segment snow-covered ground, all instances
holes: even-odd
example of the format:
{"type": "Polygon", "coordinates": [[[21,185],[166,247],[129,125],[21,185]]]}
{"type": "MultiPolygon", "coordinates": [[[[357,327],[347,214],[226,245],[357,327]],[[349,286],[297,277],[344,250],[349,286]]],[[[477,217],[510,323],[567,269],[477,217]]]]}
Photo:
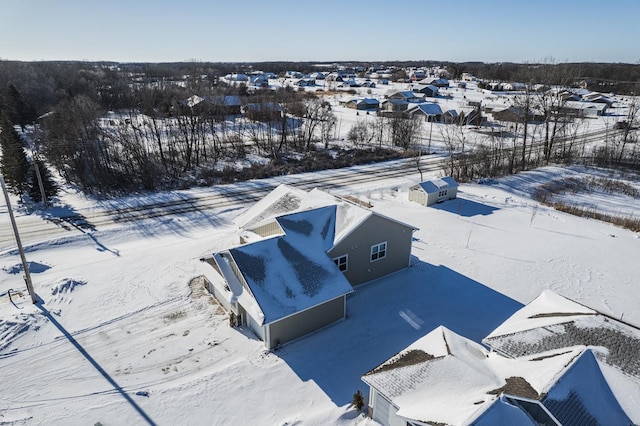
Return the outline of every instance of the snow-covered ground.
{"type": "MultiPolygon", "coordinates": [[[[412,267],[361,287],[348,299],[348,319],[269,353],[248,330],[230,328],[225,315],[194,278],[211,271],[199,258],[238,243],[232,220],[249,206],[245,204],[82,231],[72,229],[62,236],[26,245],[26,251],[36,291],[43,303],[32,305],[26,292],[17,250],[0,252],[0,424],[177,424],[371,425],[375,423],[349,406],[355,391],[368,391],[359,377],[440,325],[478,342],[522,306],[547,289],[634,324],[639,325],[640,235],[605,223],[571,216],[540,205],[529,197],[537,185],[563,175],[594,174],[589,170],[550,167],[478,184],[461,185],[458,198],[429,209],[408,201],[407,187],[417,176],[381,187],[345,187],[334,193],[368,200],[376,211],[415,226],[412,267]]],[[[60,203],[86,209],[90,203],[69,192],[60,203]]],[[[599,209],[619,211],[622,200],[616,195],[609,206],[605,197],[598,198],[599,209]]],[[[624,204],[640,212],[640,201],[627,197],[624,204]]],[[[4,205],[0,214],[1,226],[10,226],[4,205]]],[[[635,422],[640,422],[639,410],[628,413],[635,422]]],[[[639,180],[629,182],[640,189],[639,180]]]]}

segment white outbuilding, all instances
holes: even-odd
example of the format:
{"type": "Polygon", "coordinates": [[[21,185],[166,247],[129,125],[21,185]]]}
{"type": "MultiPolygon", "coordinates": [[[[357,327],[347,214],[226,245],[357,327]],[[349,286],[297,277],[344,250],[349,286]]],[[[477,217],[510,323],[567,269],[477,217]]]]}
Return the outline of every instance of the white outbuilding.
{"type": "Polygon", "coordinates": [[[427,206],[444,201],[456,198],[457,192],[458,184],[450,175],[442,178],[422,182],[410,187],[409,196],[409,200],[427,206]]]}

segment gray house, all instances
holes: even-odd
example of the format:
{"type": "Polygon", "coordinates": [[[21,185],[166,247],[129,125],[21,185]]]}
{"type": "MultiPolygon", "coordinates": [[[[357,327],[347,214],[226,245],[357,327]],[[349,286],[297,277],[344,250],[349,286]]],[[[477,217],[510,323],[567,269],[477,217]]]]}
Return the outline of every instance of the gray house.
{"type": "Polygon", "coordinates": [[[441,122],[443,117],[443,113],[440,106],[436,103],[425,102],[423,103],[415,104],[411,104],[407,110],[407,113],[413,118],[421,119],[422,117],[425,121],[432,122],[441,122]]]}
{"type": "Polygon", "coordinates": [[[410,187],[409,192],[409,200],[427,206],[444,201],[456,198],[457,194],[458,183],[451,176],[447,176],[442,178],[419,183],[410,187]]]}
{"type": "Polygon", "coordinates": [[[225,308],[235,315],[239,325],[245,325],[264,341],[266,347],[270,349],[324,327],[346,317],[346,295],[353,291],[352,285],[361,284],[407,267],[410,261],[412,236],[416,228],[379,214],[357,204],[317,190],[307,192],[285,185],[281,185],[233,221],[239,226],[240,246],[216,253],[206,260],[218,273],[210,277],[210,290],[225,308]]]}
{"type": "Polygon", "coordinates": [[[351,286],[334,262],[325,253],[333,241],[335,229],[335,207],[330,206],[278,217],[277,222],[282,234],[213,254],[213,263],[225,281],[212,281],[213,293],[235,316],[238,325],[245,325],[264,342],[267,349],[275,348],[279,345],[300,337],[344,318],[346,313],[346,295],[353,291],[351,286]]]}

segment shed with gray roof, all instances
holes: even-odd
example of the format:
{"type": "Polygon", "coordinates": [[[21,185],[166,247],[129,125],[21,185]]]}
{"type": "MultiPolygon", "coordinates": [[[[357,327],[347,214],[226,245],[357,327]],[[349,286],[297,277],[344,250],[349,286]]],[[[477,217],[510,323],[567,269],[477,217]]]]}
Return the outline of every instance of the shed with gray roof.
{"type": "Polygon", "coordinates": [[[437,203],[456,198],[457,194],[458,183],[450,176],[440,178],[422,182],[410,187],[409,192],[409,200],[425,206],[429,206],[437,203]]]}

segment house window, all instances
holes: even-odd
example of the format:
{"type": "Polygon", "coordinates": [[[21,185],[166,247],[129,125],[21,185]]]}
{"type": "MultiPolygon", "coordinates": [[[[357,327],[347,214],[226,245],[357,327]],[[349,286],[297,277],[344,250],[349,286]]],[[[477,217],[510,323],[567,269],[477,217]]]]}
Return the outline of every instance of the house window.
{"type": "Polygon", "coordinates": [[[387,243],[385,242],[371,246],[371,255],[370,259],[372,262],[383,258],[386,256],[387,243]]]}
{"type": "Polygon", "coordinates": [[[338,266],[339,270],[344,272],[347,271],[348,265],[348,255],[344,255],[333,259],[334,263],[338,266]]]}
{"type": "Polygon", "coordinates": [[[444,190],[440,191],[438,195],[440,196],[438,197],[442,197],[447,195],[448,190],[444,190]]]}

